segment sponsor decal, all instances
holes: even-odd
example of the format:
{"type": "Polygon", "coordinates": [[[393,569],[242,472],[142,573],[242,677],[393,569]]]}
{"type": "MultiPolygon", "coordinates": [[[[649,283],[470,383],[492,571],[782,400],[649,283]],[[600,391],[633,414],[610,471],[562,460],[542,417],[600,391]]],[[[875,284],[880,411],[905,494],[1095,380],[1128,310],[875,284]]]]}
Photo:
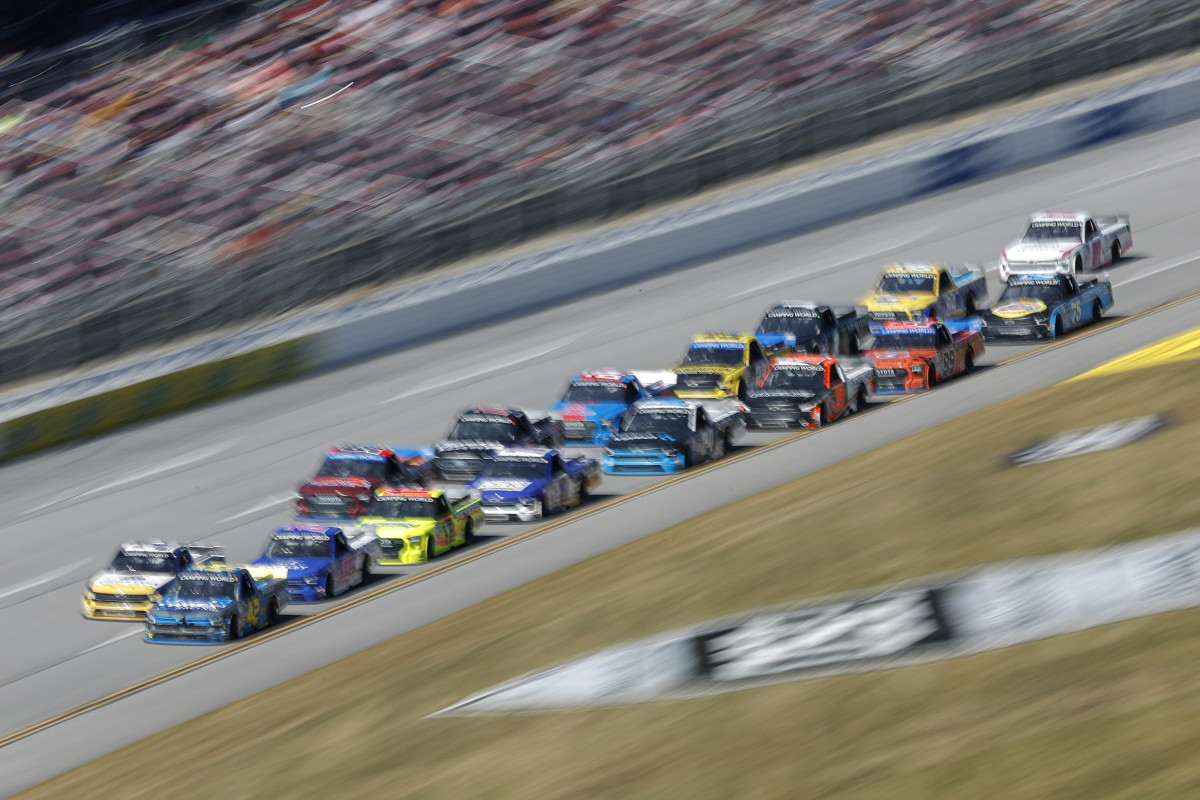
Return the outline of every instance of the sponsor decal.
{"type": "Polygon", "coordinates": [[[612,647],[487,689],[436,713],[443,715],[521,713],[692,697],[785,681],[913,664],[990,650],[1137,617],[1200,605],[1200,528],[1109,548],[988,565],[951,575],[929,577],[881,592],[831,598],[797,606],[762,610],[738,618],[715,621],[612,647]]]}
{"type": "Polygon", "coordinates": [[[777,307],[768,311],[766,315],[769,318],[820,318],[820,310],[810,307],[793,307],[777,307]]]}
{"type": "Polygon", "coordinates": [[[1079,455],[1113,449],[1136,442],[1167,424],[1165,418],[1158,415],[1141,416],[1064,433],[1016,452],[1009,454],[1008,459],[1015,466],[1043,463],[1079,455]]]}
{"type": "Polygon", "coordinates": [[[1009,319],[1018,318],[1042,311],[1047,309],[1046,304],[1040,300],[1033,299],[1016,301],[992,308],[992,314],[997,317],[1009,319]]]}

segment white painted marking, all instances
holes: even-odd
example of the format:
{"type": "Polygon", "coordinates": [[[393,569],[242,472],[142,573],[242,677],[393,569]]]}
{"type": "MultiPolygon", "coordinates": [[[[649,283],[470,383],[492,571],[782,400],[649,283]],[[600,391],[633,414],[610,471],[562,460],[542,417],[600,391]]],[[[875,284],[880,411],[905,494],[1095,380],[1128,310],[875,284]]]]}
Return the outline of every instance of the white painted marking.
{"type": "Polygon", "coordinates": [[[82,560],[49,572],[0,592],[0,599],[24,592],[67,575],[87,564],[88,560],[82,560]]]}
{"type": "Polygon", "coordinates": [[[289,495],[282,497],[273,497],[242,512],[229,516],[218,521],[220,523],[226,523],[243,517],[252,515],[261,511],[272,508],[278,505],[289,503],[294,500],[294,496],[289,495]]]}
{"type": "Polygon", "coordinates": [[[216,455],[234,445],[240,439],[234,439],[202,449],[195,450],[181,457],[155,465],[141,471],[76,494],[64,495],[31,508],[21,513],[22,517],[30,516],[55,506],[148,479],[160,474],[203,461],[216,455]]]}
{"type": "Polygon", "coordinates": [[[869,252],[856,255],[816,269],[792,274],[786,277],[776,279],[741,291],[732,295],[730,299],[737,299],[823,274],[856,262],[875,258],[912,244],[919,240],[932,234],[937,230],[936,226],[922,231],[901,241],[892,243],[882,248],[869,252]]]}
{"type": "Polygon", "coordinates": [[[1197,252],[1170,263],[1113,284],[1114,287],[1123,286],[1148,277],[1182,266],[1192,263],[1200,259],[1200,252],[1197,252]]]}
{"type": "Polygon", "coordinates": [[[135,629],[122,633],[102,642],[77,652],[75,657],[81,656],[88,653],[122,640],[143,635],[144,629],[139,623],[135,629]]]}
{"type": "Polygon", "coordinates": [[[1125,182],[1142,176],[1200,159],[1200,154],[1192,154],[1174,158],[1153,166],[1143,168],[1120,177],[1098,182],[1080,190],[1077,194],[1084,194],[1125,182]]]}
{"type": "Polygon", "coordinates": [[[353,81],[347,84],[347,85],[324,97],[305,105],[300,106],[300,109],[305,109],[322,102],[335,96],[353,85],[353,81]]]}
{"type": "Polygon", "coordinates": [[[591,331],[584,331],[551,347],[526,353],[504,362],[498,363],[470,373],[463,374],[437,382],[425,383],[379,402],[385,404],[437,389],[441,389],[449,386],[483,377],[564,349],[575,342],[587,335],[591,331]]]}

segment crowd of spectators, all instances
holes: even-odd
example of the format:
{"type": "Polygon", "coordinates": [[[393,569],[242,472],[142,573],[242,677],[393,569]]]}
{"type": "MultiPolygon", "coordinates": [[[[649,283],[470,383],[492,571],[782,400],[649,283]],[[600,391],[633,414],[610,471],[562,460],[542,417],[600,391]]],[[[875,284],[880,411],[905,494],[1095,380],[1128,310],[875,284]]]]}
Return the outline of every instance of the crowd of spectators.
{"type": "Polygon", "coordinates": [[[238,270],[278,241],[318,243],[324,236],[420,215],[435,215],[490,193],[528,191],[571,170],[603,168],[633,151],[669,153],[706,123],[746,124],[829,91],[885,79],[899,71],[936,73],[961,58],[1139,13],[1151,0],[443,0],[316,0],[273,7],[225,29],[119,60],[35,99],[11,97],[0,108],[0,321],[82,293],[100,293],[198,270],[238,270]]]}

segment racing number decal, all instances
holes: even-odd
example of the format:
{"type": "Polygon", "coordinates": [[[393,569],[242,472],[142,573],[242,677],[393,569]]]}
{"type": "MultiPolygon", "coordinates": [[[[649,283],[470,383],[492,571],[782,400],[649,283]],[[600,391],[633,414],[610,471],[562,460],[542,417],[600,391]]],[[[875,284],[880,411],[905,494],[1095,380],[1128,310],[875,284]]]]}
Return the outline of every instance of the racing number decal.
{"type": "Polygon", "coordinates": [[[1067,315],[1069,323],[1072,327],[1081,324],[1081,300],[1077,298],[1069,303],[1067,315]]]}
{"type": "Polygon", "coordinates": [[[260,601],[258,597],[253,597],[248,601],[247,610],[247,625],[252,628],[256,628],[260,626],[260,601]]]}
{"type": "Polygon", "coordinates": [[[1092,243],[1092,256],[1090,266],[1094,267],[1100,264],[1101,256],[1101,249],[1102,241],[1098,236],[1092,243]]]}
{"type": "Polygon", "coordinates": [[[957,349],[949,349],[943,351],[941,355],[941,372],[938,377],[950,377],[954,375],[956,371],[956,367],[957,349]]]}

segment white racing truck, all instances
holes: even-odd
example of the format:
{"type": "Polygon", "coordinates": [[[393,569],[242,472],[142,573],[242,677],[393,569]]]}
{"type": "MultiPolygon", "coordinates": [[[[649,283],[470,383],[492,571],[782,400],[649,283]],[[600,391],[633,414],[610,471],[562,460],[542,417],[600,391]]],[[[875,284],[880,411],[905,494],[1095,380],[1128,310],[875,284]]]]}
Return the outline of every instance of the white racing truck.
{"type": "Polygon", "coordinates": [[[1114,264],[1131,248],[1133,243],[1129,216],[1095,216],[1085,212],[1040,212],[1031,215],[1022,238],[1009,244],[1002,252],[999,264],[1000,279],[1005,282],[1013,274],[1041,273],[1076,274],[1084,271],[1097,269],[1114,264]]]}

